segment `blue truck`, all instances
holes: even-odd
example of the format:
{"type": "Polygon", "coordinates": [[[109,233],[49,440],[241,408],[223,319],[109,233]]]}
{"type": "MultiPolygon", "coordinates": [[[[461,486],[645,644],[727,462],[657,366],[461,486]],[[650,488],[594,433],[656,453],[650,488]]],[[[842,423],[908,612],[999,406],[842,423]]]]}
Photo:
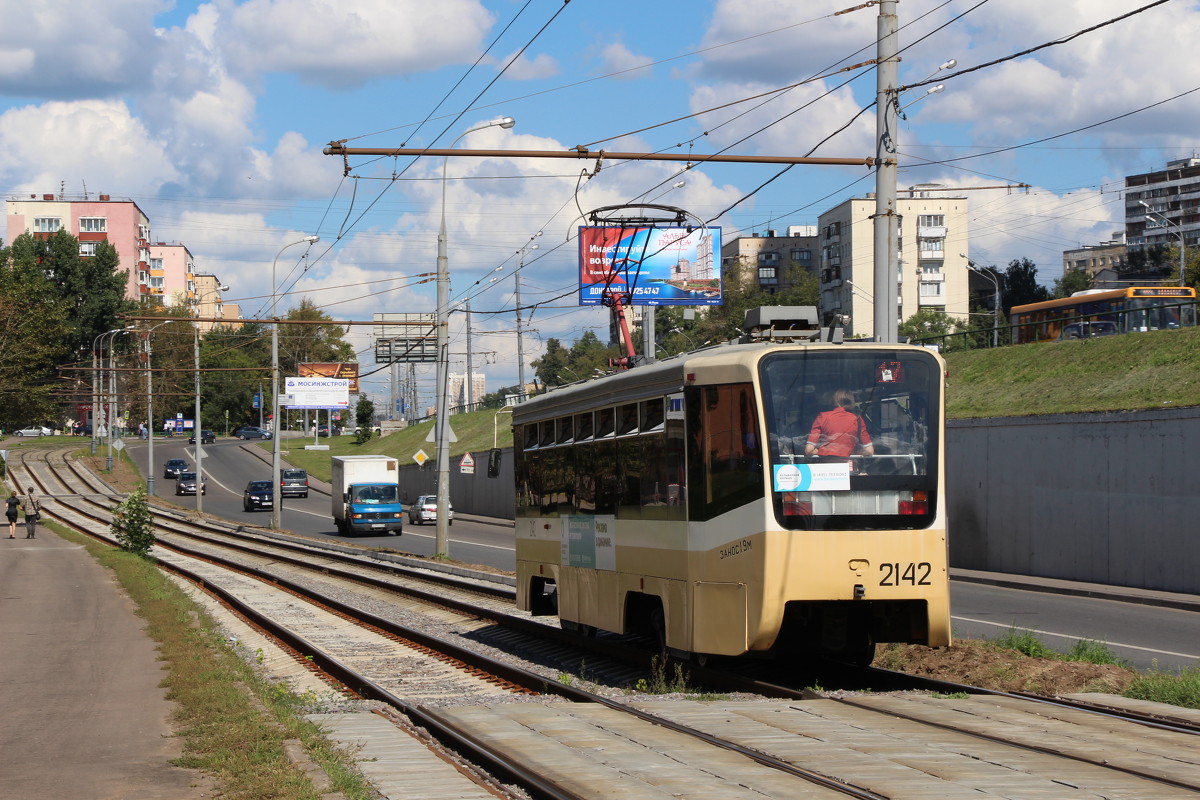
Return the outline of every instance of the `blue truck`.
{"type": "Polygon", "coordinates": [[[331,464],[331,481],[332,515],[340,535],[402,535],[403,510],[400,498],[398,460],[392,457],[377,455],[356,455],[352,456],[333,456],[331,464]]]}

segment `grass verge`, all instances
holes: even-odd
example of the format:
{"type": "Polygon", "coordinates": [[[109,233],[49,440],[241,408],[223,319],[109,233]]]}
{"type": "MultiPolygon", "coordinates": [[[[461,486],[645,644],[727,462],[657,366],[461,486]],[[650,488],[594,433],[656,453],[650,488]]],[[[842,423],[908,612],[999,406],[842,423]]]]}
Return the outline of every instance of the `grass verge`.
{"type": "Polygon", "coordinates": [[[83,545],[100,564],[111,570],[134,602],[150,636],[157,644],[168,674],[163,683],[168,699],[176,704],[175,720],[177,733],[183,740],[183,755],[177,765],[202,771],[218,780],[224,800],[319,800],[320,795],[308,777],[292,766],[285,755],[284,741],[300,740],[311,758],[329,774],[333,790],[342,792],[350,800],[367,800],[376,796],[353,767],[352,759],[321,736],[316,726],[301,717],[312,698],[299,697],[280,684],[265,680],[226,643],[212,617],[198,607],[152,562],[55,525],[53,530],[66,540],[83,545]]]}

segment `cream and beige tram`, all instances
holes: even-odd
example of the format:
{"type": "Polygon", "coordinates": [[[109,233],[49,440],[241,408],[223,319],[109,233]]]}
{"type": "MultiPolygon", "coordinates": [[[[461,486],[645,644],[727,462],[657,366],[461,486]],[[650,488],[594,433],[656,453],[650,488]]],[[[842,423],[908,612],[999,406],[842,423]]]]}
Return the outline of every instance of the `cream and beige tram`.
{"type": "Polygon", "coordinates": [[[870,662],[876,643],[899,642],[941,646],[950,644],[947,545],[943,468],[943,362],[932,350],[907,345],[755,342],[714,347],[549,392],[515,407],[517,602],[535,615],[557,614],[567,629],[650,634],[668,648],[702,657],[762,654],[785,658],[827,657],[854,663],[870,662]],[[817,417],[840,403],[862,422],[853,446],[823,450],[806,446],[821,439],[817,417]]]}

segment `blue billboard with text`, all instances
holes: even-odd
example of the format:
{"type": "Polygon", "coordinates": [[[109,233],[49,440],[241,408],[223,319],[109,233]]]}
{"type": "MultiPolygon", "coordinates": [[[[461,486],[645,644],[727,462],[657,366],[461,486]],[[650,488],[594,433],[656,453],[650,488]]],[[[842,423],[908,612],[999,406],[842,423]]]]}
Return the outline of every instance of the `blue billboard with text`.
{"type": "Polygon", "coordinates": [[[593,227],[581,226],[579,230],[580,256],[580,305],[602,304],[606,292],[627,294],[627,303],[634,305],[722,305],[722,290],[719,267],[716,262],[721,246],[719,228],[700,228],[632,226],[613,226],[593,227]]]}

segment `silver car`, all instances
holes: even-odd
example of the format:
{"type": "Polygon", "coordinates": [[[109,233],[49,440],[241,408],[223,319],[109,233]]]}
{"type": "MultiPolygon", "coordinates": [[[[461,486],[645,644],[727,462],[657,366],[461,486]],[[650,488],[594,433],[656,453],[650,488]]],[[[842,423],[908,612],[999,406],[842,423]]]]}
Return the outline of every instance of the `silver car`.
{"type": "Polygon", "coordinates": [[[52,435],[53,432],[50,428],[38,425],[32,425],[13,432],[15,436],[22,437],[36,437],[52,435]]]}
{"type": "MultiPolygon", "coordinates": [[[[415,502],[409,505],[408,514],[410,523],[419,525],[427,522],[434,523],[437,519],[437,495],[424,495],[417,498],[415,502]]],[[[453,525],[453,510],[451,505],[448,510],[447,519],[447,525],[453,525]]]]}

